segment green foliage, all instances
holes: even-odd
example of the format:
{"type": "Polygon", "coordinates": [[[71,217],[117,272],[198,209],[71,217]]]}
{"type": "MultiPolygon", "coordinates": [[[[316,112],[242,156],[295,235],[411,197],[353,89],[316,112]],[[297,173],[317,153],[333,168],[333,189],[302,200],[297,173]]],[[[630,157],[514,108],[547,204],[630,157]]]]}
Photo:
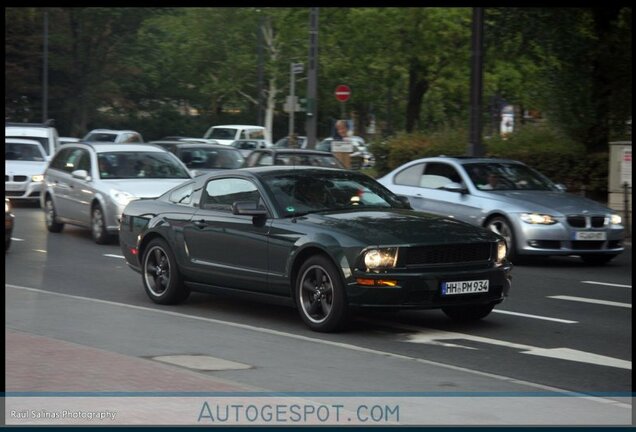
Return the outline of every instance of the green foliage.
{"type": "Polygon", "coordinates": [[[400,133],[382,142],[375,142],[370,145],[370,150],[376,158],[375,170],[380,177],[398,166],[415,159],[440,155],[453,156],[460,156],[466,153],[467,141],[467,132],[460,128],[452,128],[448,127],[429,134],[418,132],[409,134],[405,133],[400,133]]]}
{"type": "Polygon", "coordinates": [[[588,153],[582,143],[574,141],[563,133],[547,124],[529,124],[505,139],[499,138],[490,139],[485,143],[488,156],[518,160],[525,163],[541,172],[555,182],[564,184],[569,191],[576,192],[582,191],[589,196],[602,200],[606,199],[608,167],[608,152],[588,153]]]}

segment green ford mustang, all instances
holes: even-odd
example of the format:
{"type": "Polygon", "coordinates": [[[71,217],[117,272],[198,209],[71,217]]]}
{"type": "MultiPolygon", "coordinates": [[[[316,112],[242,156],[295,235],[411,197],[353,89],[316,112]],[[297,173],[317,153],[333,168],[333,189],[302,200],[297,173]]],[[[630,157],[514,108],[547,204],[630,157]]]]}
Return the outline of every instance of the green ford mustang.
{"type": "Polygon", "coordinates": [[[295,305],[305,323],[315,331],[333,331],[342,327],[353,308],[414,309],[440,308],[452,319],[473,320],[486,317],[509,292],[511,264],[507,261],[505,240],[493,232],[448,218],[412,211],[409,204],[366,175],[341,169],[278,166],[232,170],[200,176],[170,190],[157,199],[132,201],[123,212],[120,229],[120,245],[129,266],[142,274],[142,283],[149,297],[158,304],[174,304],[184,301],[191,291],[234,292],[295,305]]]}

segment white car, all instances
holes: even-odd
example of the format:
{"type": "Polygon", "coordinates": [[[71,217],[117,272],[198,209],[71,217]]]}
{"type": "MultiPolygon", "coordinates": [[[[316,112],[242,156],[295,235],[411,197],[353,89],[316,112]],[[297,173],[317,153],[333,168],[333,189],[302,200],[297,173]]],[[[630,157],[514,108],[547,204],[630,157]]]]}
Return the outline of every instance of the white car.
{"type": "Polygon", "coordinates": [[[39,141],[23,139],[7,138],[5,141],[5,196],[15,200],[35,200],[38,204],[42,187],[43,175],[47,165],[47,158],[39,141]]]}
{"type": "Polygon", "coordinates": [[[142,135],[138,132],[130,130],[93,129],[81,140],[87,142],[99,142],[122,143],[144,143],[142,135]]]}
{"type": "Polygon", "coordinates": [[[217,125],[208,129],[203,138],[216,141],[216,143],[224,145],[231,145],[235,140],[252,139],[260,139],[258,140],[266,139],[265,132],[265,128],[261,126],[251,125],[217,125]]]}
{"type": "Polygon", "coordinates": [[[52,126],[51,122],[43,123],[13,123],[5,122],[5,138],[12,138],[33,140],[40,143],[47,158],[49,161],[60,145],[58,131],[52,126]]]}

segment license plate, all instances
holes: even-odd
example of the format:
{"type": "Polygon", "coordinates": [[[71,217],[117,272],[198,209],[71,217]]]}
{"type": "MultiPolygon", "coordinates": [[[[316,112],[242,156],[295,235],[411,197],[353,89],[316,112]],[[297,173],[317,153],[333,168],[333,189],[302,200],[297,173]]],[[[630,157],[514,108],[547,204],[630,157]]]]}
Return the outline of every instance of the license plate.
{"type": "Polygon", "coordinates": [[[606,239],[606,232],[596,232],[582,231],[578,231],[574,233],[574,240],[590,240],[605,241],[606,239]]]}
{"type": "Polygon", "coordinates": [[[23,185],[19,184],[5,183],[5,189],[9,191],[14,191],[23,190],[23,185]]]}
{"type": "Polygon", "coordinates": [[[441,287],[442,295],[451,295],[462,294],[477,293],[488,292],[489,286],[489,280],[472,280],[470,281],[464,281],[442,282],[441,287]]]}

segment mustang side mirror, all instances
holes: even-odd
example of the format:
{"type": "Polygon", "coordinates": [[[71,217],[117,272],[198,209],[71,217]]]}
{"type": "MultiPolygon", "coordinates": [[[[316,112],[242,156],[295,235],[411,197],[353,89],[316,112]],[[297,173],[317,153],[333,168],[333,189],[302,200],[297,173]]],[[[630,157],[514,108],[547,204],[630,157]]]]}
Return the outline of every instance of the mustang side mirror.
{"type": "Polygon", "coordinates": [[[235,215],[243,215],[256,217],[260,216],[262,217],[267,216],[267,210],[264,208],[259,206],[258,202],[252,201],[237,201],[232,204],[232,213],[235,215]]]}
{"type": "Polygon", "coordinates": [[[400,195],[397,196],[398,199],[405,209],[412,209],[412,207],[408,198],[408,197],[400,195]]]}

